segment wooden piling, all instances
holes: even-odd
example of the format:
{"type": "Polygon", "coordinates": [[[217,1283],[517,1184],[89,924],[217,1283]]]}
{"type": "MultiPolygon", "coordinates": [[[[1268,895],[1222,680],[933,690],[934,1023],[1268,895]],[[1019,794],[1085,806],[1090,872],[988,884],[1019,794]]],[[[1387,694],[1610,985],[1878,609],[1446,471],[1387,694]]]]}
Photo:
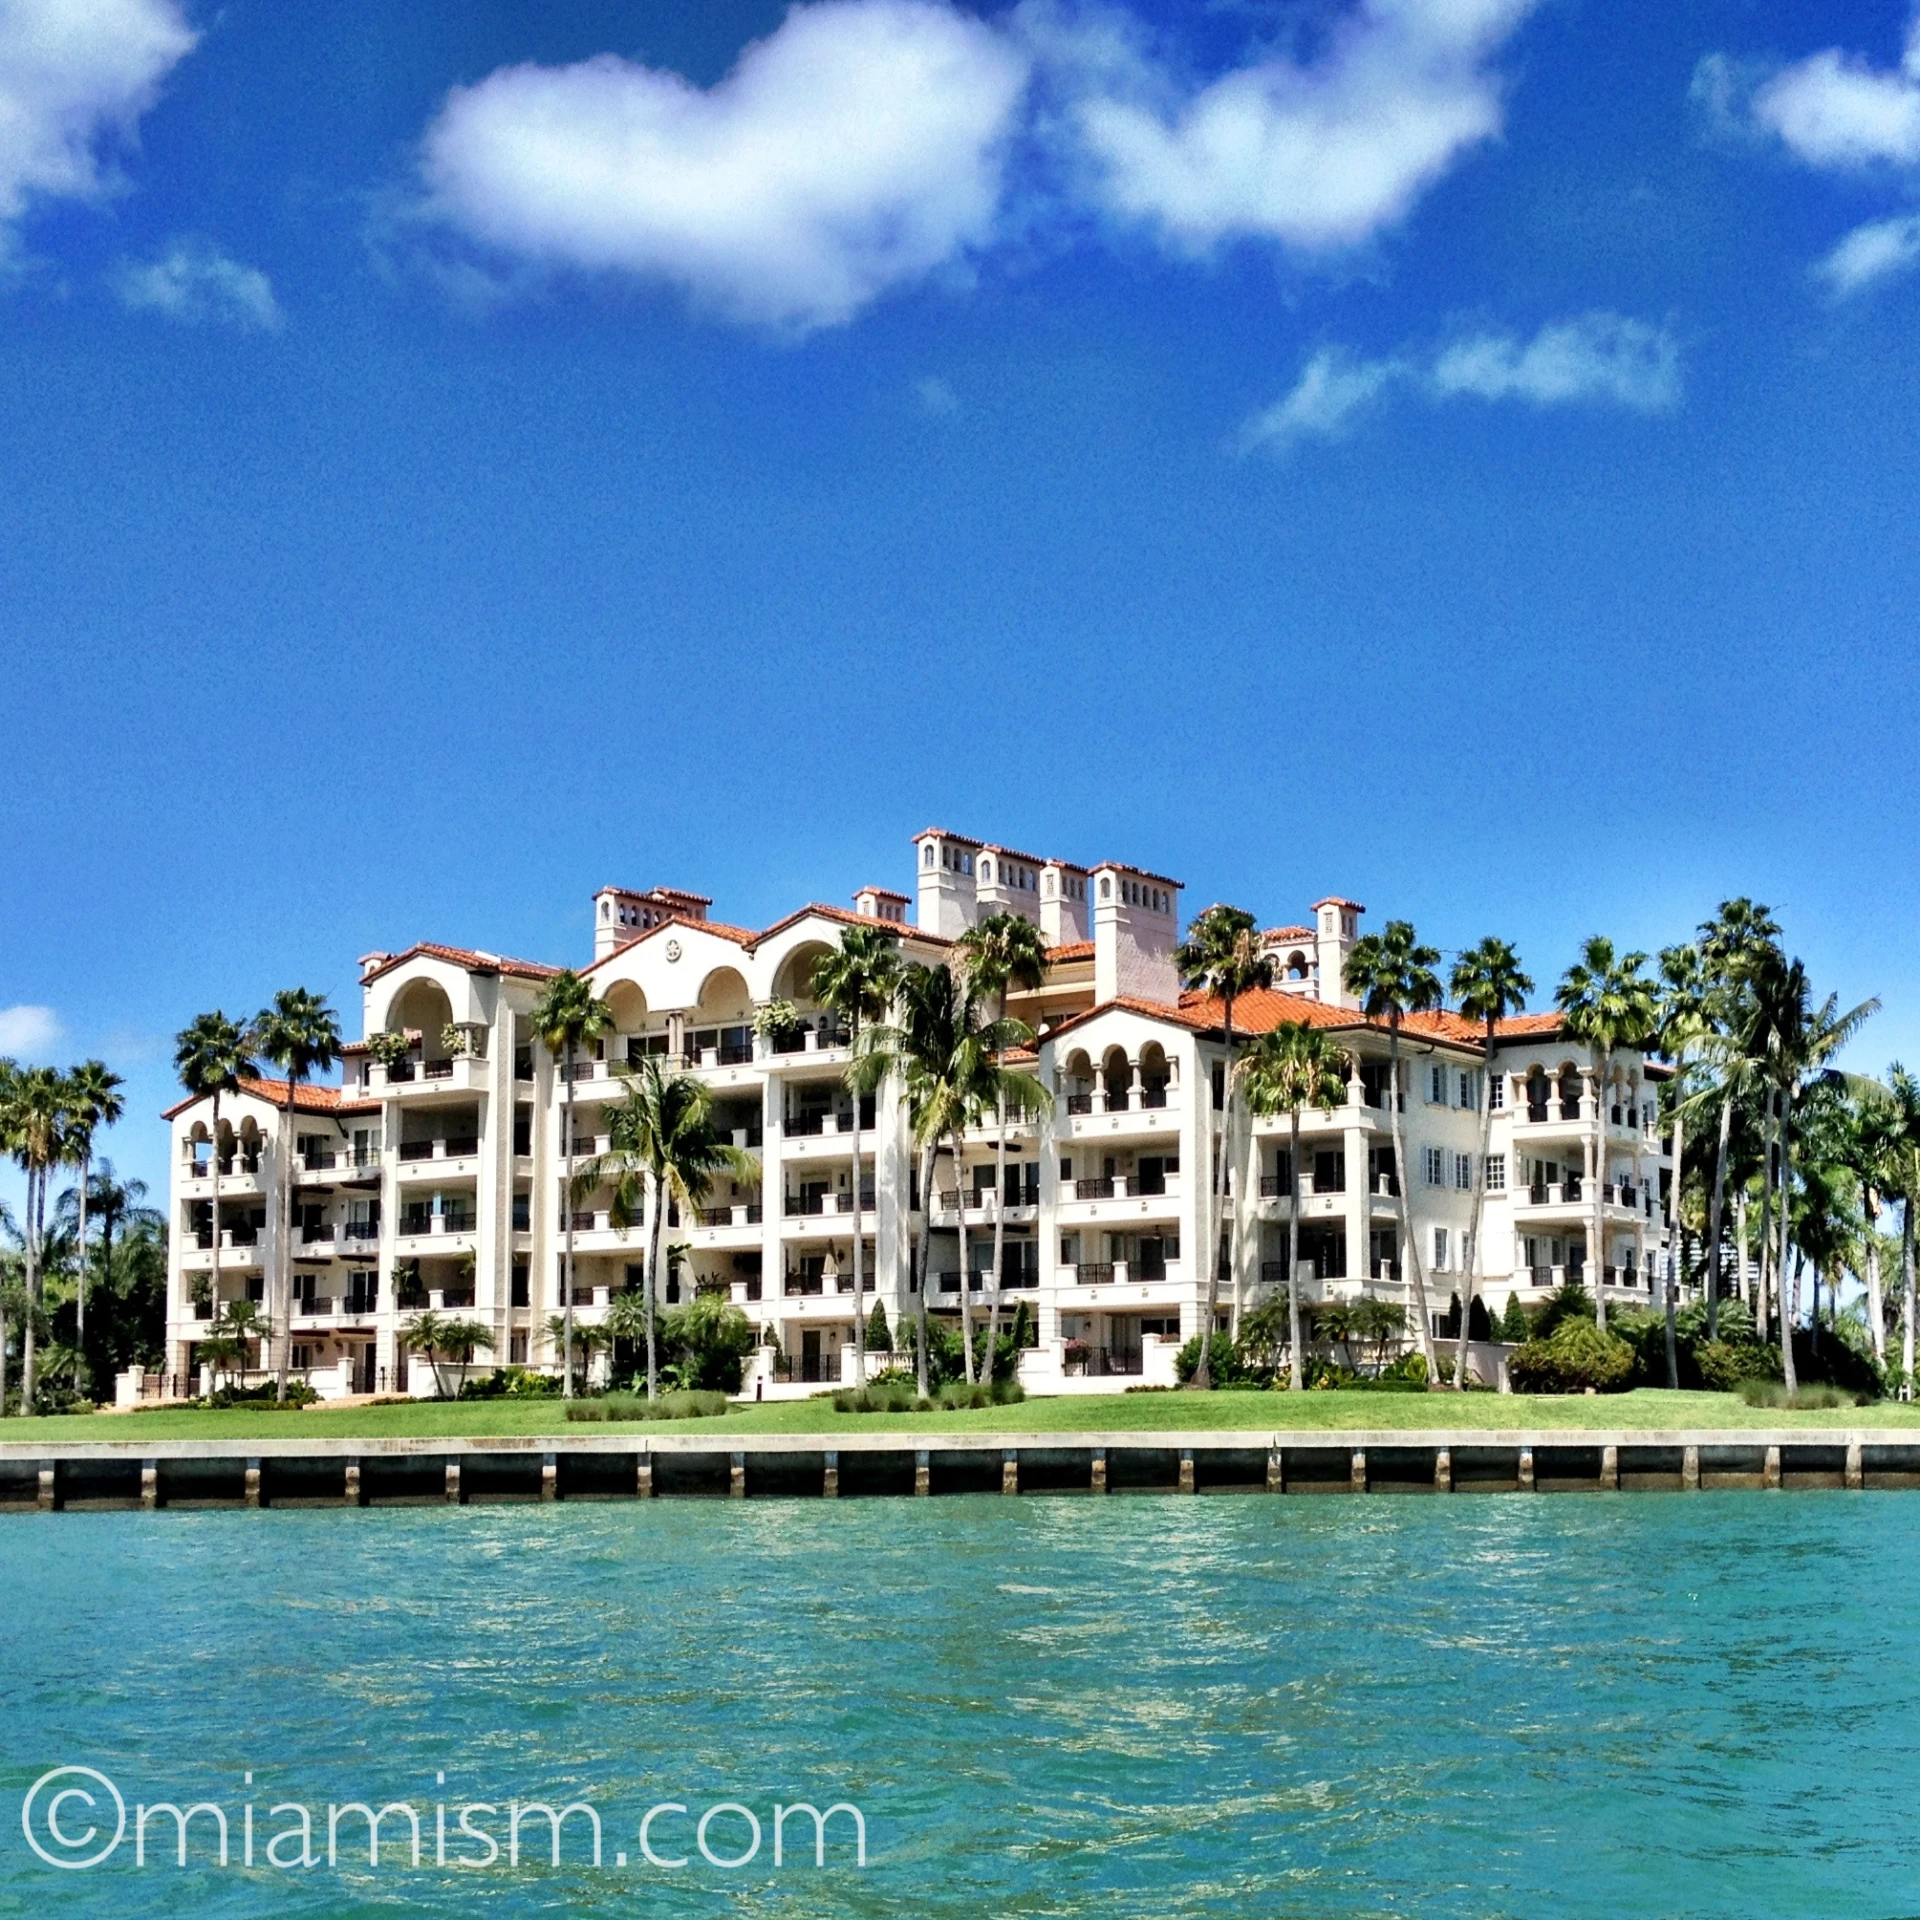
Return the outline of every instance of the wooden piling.
{"type": "Polygon", "coordinates": [[[822,1495],[826,1498],[837,1498],[839,1494],[839,1454],[837,1450],[826,1450],[824,1457],[822,1495]]]}
{"type": "Polygon", "coordinates": [[[1453,1480],[1451,1448],[1442,1447],[1436,1450],[1434,1469],[1434,1485],[1437,1492],[1450,1493],[1453,1489],[1453,1480]]]}

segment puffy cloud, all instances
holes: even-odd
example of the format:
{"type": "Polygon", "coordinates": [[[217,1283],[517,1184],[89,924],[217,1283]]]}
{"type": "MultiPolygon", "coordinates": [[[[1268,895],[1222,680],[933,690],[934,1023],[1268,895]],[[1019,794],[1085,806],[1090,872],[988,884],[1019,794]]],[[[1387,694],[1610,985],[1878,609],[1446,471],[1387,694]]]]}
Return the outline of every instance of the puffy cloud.
{"type": "Polygon", "coordinates": [[[17,222],[34,196],[92,199],[107,191],[114,179],[105,152],[114,140],[130,141],[140,117],[153,105],[163,78],[196,42],[176,0],[7,0],[0,8],[0,247],[5,243],[4,223],[17,222]]]}
{"type": "Polygon", "coordinates": [[[1915,15],[1898,70],[1881,70],[1838,49],[1827,49],[1787,68],[1756,89],[1751,106],[1756,125],[1778,136],[1800,159],[1819,167],[1852,167],[1883,160],[1905,165],[1920,162],[1920,14],[1915,15]]]}
{"type": "Polygon", "coordinates": [[[182,322],[222,322],[253,330],[277,330],[283,317],[266,274],[225,256],[202,241],[179,240],[156,262],[123,264],[114,279],[121,301],[131,309],[154,311],[182,322]]]}
{"type": "Polygon", "coordinates": [[[1086,32],[1085,82],[1065,113],[1084,162],[1086,191],[1113,216],[1148,224],[1172,250],[1198,254],[1237,236],[1261,237],[1310,252],[1352,246],[1394,223],[1466,150],[1495,136],[1502,126],[1502,83],[1487,63],[1534,6],[1535,0],[1363,0],[1333,25],[1317,58],[1277,56],[1241,67],[1190,91],[1143,55],[1128,56],[1128,37],[1112,16],[1096,16],[1086,32]]]}
{"type": "Polygon", "coordinates": [[[1322,349],[1310,358],[1294,388],[1278,402],[1253,416],[1241,430],[1241,448],[1286,447],[1307,438],[1336,439],[1355,416],[1397,385],[1436,403],[1467,397],[1490,401],[1517,400],[1542,409],[1582,403],[1610,405],[1648,413],[1670,410],[1681,398],[1679,347],[1665,330],[1616,314],[1596,312],[1544,326],[1528,340],[1508,334],[1483,333],[1459,339],[1430,354],[1408,353],[1367,361],[1337,348],[1322,349]]]}
{"type": "Polygon", "coordinates": [[[1866,223],[1852,230],[1814,269],[1835,296],[1846,297],[1878,282],[1904,272],[1920,262],[1920,214],[1893,217],[1866,223]]]}
{"type": "Polygon", "coordinates": [[[0,1009],[0,1055],[36,1058],[43,1055],[62,1038],[63,1029],[53,1009],[45,1005],[19,1004],[0,1009]]]}
{"type": "Polygon", "coordinates": [[[1671,409],[1680,397],[1679,347],[1666,332],[1625,316],[1597,312],[1545,326],[1525,343],[1507,335],[1482,335],[1452,344],[1440,354],[1431,372],[1434,390],[1443,397],[1464,394],[1487,399],[1518,398],[1543,406],[1597,400],[1648,413],[1671,409]]]}
{"type": "Polygon", "coordinates": [[[959,411],[960,403],[958,396],[949,382],[942,377],[931,375],[920,378],[915,384],[915,394],[921,409],[929,417],[939,418],[949,417],[959,411]]]}
{"type": "Polygon", "coordinates": [[[1003,33],[938,0],[825,0],[794,8],[771,36],[748,47],[725,79],[704,91],[676,75],[605,54],[565,68],[511,67],[452,93],[425,136],[423,166],[431,212],[476,240],[535,261],[665,279],[731,317],[801,330],[845,321],[890,288],[924,277],[990,240],[1000,197],[1004,152],[1028,78],[1028,56],[1003,33]]]}

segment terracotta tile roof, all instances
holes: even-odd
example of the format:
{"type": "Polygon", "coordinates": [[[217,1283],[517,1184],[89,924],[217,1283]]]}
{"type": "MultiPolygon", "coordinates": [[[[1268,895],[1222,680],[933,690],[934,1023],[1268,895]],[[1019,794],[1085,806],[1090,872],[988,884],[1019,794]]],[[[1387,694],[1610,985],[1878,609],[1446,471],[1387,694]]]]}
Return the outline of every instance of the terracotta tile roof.
{"type": "Polygon", "coordinates": [[[1517,1038],[1531,1035],[1549,1036],[1561,1032],[1565,1017],[1557,1011],[1510,1016],[1496,1024],[1496,1036],[1517,1038]]]}
{"type": "Polygon", "coordinates": [[[912,837],[915,844],[924,839],[931,836],[953,841],[971,847],[977,848],[984,844],[969,836],[953,833],[937,826],[931,826],[912,837]]]}
{"type": "Polygon", "coordinates": [[[1306,926],[1293,925],[1264,930],[1260,935],[1260,939],[1264,942],[1311,939],[1315,938],[1316,929],[1306,926]]]}
{"type": "Polygon", "coordinates": [[[898,922],[820,903],[810,903],[778,921],[750,939],[749,945],[758,946],[810,915],[817,915],[843,925],[875,928],[901,938],[939,946],[950,946],[954,943],[946,937],[898,922]]]}
{"type": "Polygon", "coordinates": [[[1079,961],[1095,957],[1095,943],[1090,941],[1070,943],[1063,943],[1046,949],[1045,958],[1048,965],[1079,961]]]}
{"type": "MultiPolygon", "coordinates": [[[[338,1087],[302,1083],[295,1091],[295,1111],[337,1115],[379,1112],[381,1103],[376,1100],[347,1100],[338,1087]]],[[[240,1079],[238,1090],[240,1094],[263,1099],[284,1110],[287,1088],[287,1081],[250,1077],[240,1079]]],[[[161,1118],[168,1122],[211,1096],[189,1096],[162,1112],[161,1118]]]]}
{"type": "Polygon", "coordinates": [[[992,852],[1039,867],[1057,863],[1036,855],[1006,846],[1000,843],[982,843],[982,850],[992,852]]]}
{"type": "Polygon", "coordinates": [[[750,950],[758,937],[751,930],[709,920],[674,914],[669,914],[630,940],[621,942],[611,953],[587,964],[579,970],[583,977],[608,964],[633,947],[643,944],[675,928],[686,928],[705,932],[750,950]]]}
{"type": "Polygon", "coordinates": [[[418,956],[441,959],[477,972],[490,972],[524,978],[548,979],[563,970],[552,965],[508,958],[496,954],[420,941],[402,953],[388,956],[363,977],[364,984],[418,956]]]}
{"type": "Polygon", "coordinates": [[[1096,862],[1087,870],[1091,873],[1109,869],[1136,877],[1151,880],[1175,890],[1184,890],[1184,882],[1166,875],[1125,862],[1108,860],[1096,862]]]}
{"type": "Polygon", "coordinates": [[[911,896],[895,890],[879,886],[868,886],[856,890],[856,899],[860,893],[868,893],[877,898],[888,899],[911,905],[911,896]]]}
{"type": "Polygon", "coordinates": [[[1312,904],[1317,911],[1321,907],[1331,905],[1348,907],[1358,914],[1366,911],[1363,903],[1340,896],[1329,896],[1312,904]]]}

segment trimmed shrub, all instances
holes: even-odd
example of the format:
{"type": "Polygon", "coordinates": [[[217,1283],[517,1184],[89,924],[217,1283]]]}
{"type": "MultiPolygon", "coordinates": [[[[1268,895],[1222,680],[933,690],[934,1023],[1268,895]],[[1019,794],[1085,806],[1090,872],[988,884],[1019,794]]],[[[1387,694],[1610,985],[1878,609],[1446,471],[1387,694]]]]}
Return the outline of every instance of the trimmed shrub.
{"type": "Polygon", "coordinates": [[[715,1417],[729,1412],[728,1396],[718,1391],[680,1390],[664,1394],[652,1403],[634,1393],[616,1393],[570,1402],[566,1416],[570,1421],[593,1422],[631,1422],[715,1417]]]}
{"type": "Polygon", "coordinates": [[[1749,1339],[1723,1339],[1710,1342],[1703,1341],[1692,1350],[1692,1361],[1702,1386],[1711,1391],[1738,1391],[1747,1383],[1781,1381],[1782,1371],[1778,1350],[1749,1339]]]}
{"type": "Polygon", "coordinates": [[[1552,1394],[1584,1392],[1589,1386],[1600,1392],[1622,1391],[1629,1383],[1635,1368],[1634,1348],[1611,1334],[1601,1332],[1590,1320],[1564,1318],[1549,1338],[1533,1338],[1516,1349],[1509,1362],[1509,1374],[1515,1392],[1552,1394]]]}

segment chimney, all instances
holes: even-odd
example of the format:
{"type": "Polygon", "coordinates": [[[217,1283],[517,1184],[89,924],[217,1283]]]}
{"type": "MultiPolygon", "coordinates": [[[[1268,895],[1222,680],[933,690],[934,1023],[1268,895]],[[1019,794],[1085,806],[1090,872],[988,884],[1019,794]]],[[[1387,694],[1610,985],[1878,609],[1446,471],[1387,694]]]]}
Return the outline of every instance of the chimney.
{"type": "Polygon", "coordinates": [[[982,843],[932,827],[916,838],[918,891],[916,923],[920,929],[952,940],[968,930],[979,918],[975,861],[982,843]]]}
{"type": "Polygon", "coordinates": [[[1177,1005],[1179,989],[1173,954],[1178,941],[1180,882],[1110,863],[1094,867],[1089,877],[1093,898],[1096,1004],[1122,996],[1177,1005]]]}
{"type": "Polygon", "coordinates": [[[670,887],[656,887],[642,892],[610,886],[600,889],[594,897],[594,958],[596,963],[668,919],[705,920],[711,905],[711,898],[670,887]]]}
{"type": "Polygon", "coordinates": [[[1366,911],[1362,903],[1330,896],[1315,904],[1317,962],[1319,998],[1327,1004],[1351,1008],[1360,1004],[1344,984],[1344,967],[1347,956],[1358,935],[1358,919],[1366,911]]]}
{"type": "Polygon", "coordinates": [[[911,904],[907,896],[885,888],[867,887],[858,891],[853,898],[855,911],[865,917],[883,920],[904,927],[906,923],[906,909],[911,904]]]}
{"type": "Polygon", "coordinates": [[[976,859],[976,898],[980,917],[1005,911],[1037,923],[1040,917],[1040,877],[1045,863],[1033,856],[1021,854],[990,843],[981,848],[976,859]]]}
{"type": "Polygon", "coordinates": [[[1043,937],[1049,946],[1080,944],[1088,940],[1088,876],[1085,870],[1058,862],[1042,864],[1040,875],[1039,917],[1043,937]]]}

